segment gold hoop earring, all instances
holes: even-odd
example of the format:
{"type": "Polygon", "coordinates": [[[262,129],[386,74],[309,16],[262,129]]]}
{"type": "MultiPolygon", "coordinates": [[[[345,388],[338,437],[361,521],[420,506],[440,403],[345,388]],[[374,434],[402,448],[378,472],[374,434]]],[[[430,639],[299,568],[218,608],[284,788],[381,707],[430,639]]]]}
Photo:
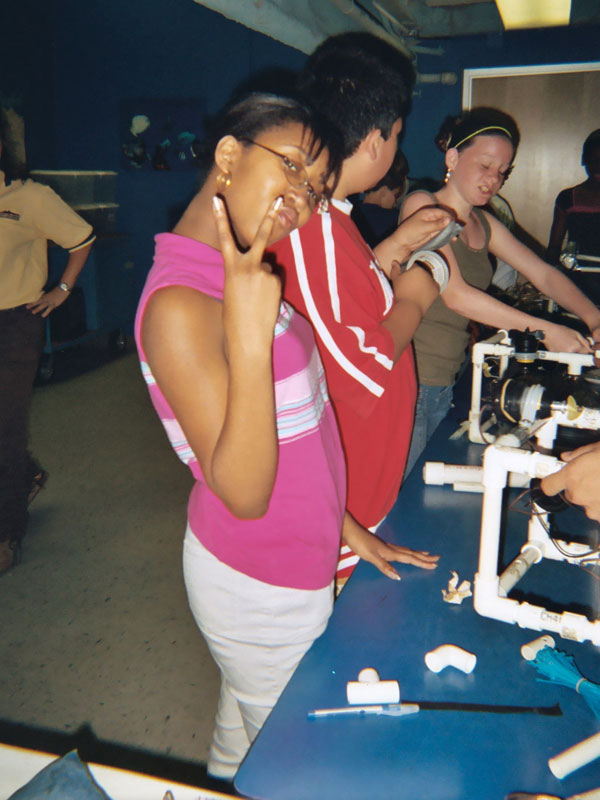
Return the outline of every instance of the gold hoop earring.
{"type": "Polygon", "coordinates": [[[220,172],[216,179],[217,192],[222,192],[227,189],[231,185],[232,179],[231,173],[227,172],[220,172]]]}
{"type": "Polygon", "coordinates": [[[450,169],[448,169],[445,176],[444,181],[445,184],[447,184],[451,176],[452,172],[450,169]]]}

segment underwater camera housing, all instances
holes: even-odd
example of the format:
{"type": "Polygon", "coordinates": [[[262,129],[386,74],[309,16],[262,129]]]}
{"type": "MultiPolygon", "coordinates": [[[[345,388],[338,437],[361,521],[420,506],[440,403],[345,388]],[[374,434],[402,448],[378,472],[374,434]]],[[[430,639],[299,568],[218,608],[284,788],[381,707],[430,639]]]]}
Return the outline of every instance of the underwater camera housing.
{"type": "Polygon", "coordinates": [[[473,376],[468,431],[470,441],[487,444],[496,443],[517,447],[534,435],[538,441],[538,445],[547,451],[572,449],[587,443],[600,440],[600,370],[596,368],[593,354],[548,352],[541,343],[541,334],[537,332],[502,331],[486,341],[477,343],[473,349],[473,376]]]}

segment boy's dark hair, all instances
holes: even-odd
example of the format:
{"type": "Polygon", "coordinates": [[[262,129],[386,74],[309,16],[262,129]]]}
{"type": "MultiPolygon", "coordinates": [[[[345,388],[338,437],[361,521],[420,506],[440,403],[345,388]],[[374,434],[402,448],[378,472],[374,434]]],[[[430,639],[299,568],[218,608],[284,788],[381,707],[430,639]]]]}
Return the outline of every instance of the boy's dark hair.
{"type": "Polygon", "coordinates": [[[5,174],[5,181],[7,185],[17,179],[27,179],[28,171],[26,164],[20,162],[15,158],[11,149],[12,144],[7,115],[4,108],[0,105],[0,143],[1,147],[0,160],[0,168],[5,174]]]}
{"type": "Polygon", "coordinates": [[[311,55],[299,77],[298,86],[307,101],[339,127],[343,140],[343,158],[352,155],[371,130],[379,129],[385,139],[389,138],[394,122],[399,118],[404,118],[408,110],[415,76],[410,60],[386,41],[367,33],[351,32],[327,38],[311,55]]]}
{"type": "Polygon", "coordinates": [[[593,150],[600,145],[600,129],[597,129],[588,135],[583,146],[581,163],[585,166],[591,159],[593,150]]]}
{"type": "Polygon", "coordinates": [[[205,140],[194,149],[195,157],[200,169],[200,186],[202,186],[214,164],[214,151],[219,140],[228,134],[243,142],[252,140],[265,131],[291,123],[299,123],[310,133],[309,142],[312,157],[317,158],[322,151],[327,149],[329,155],[328,174],[334,176],[334,183],[339,176],[342,160],[339,130],[323,116],[295,98],[260,92],[252,92],[242,97],[238,97],[226,106],[224,110],[208,124],[209,132],[205,140]]]}

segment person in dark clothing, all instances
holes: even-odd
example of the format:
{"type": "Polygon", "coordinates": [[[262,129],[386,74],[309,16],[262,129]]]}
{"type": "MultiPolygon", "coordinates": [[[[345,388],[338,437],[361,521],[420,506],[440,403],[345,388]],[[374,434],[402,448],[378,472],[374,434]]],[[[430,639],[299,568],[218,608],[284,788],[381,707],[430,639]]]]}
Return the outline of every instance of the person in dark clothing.
{"type": "Polygon", "coordinates": [[[393,233],[398,226],[399,211],[398,204],[404,193],[409,169],[408,161],[400,149],[398,149],[393,162],[387,173],[373,188],[359,196],[359,201],[353,207],[351,216],[366,242],[373,248],[393,233]]]}

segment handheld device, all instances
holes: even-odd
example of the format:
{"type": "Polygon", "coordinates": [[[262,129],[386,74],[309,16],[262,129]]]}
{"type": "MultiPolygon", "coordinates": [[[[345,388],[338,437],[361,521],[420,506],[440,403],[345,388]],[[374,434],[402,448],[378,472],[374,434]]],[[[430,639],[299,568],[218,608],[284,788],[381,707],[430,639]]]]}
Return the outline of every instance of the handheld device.
{"type": "Polygon", "coordinates": [[[464,225],[456,220],[452,220],[448,225],[436,234],[422,246],[421,250],[436,250],[446,245],[454,238],[458,236],[464,227],[464,225]]]}

